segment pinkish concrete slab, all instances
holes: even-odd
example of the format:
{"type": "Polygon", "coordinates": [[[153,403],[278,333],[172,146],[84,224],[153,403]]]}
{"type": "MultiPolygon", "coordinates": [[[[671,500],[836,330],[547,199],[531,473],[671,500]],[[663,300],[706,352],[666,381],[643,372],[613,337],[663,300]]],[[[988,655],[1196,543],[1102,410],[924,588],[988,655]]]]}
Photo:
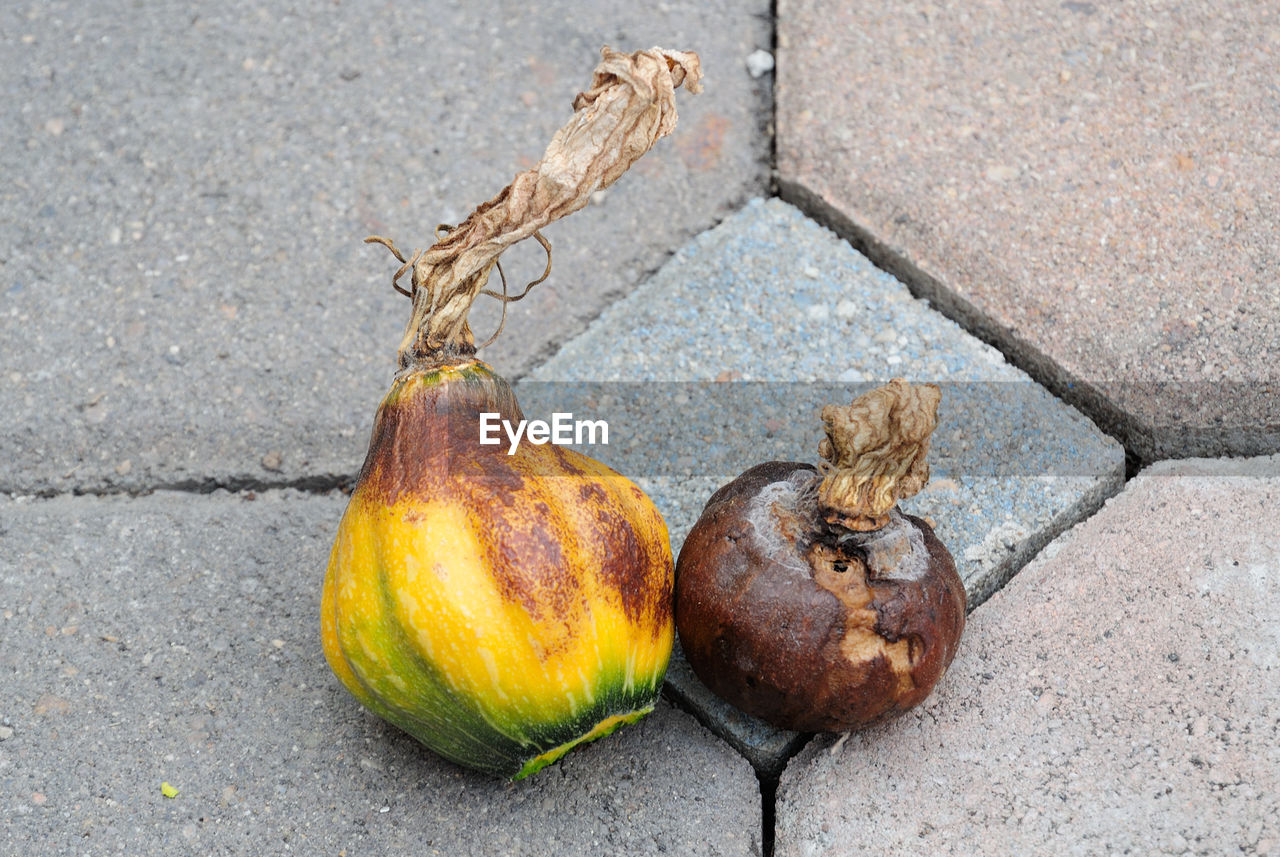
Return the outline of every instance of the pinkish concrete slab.
{"type": "Polygon", "coordinates": [[[1055,542],[1006,587],[973,613],[956,661],[930,701],[898,721],[866,733],[815,741],[791,762],[780,783],[776,855],[1033,854],[1280,854],[1280,456],[1244,460],[1168,462],[1147,470],[1093,517],[1055,542]]]}
{"type": "Polygon", "coordinates": [[[779,0],[777,152],[782,194],[832,226],[947,312],[998,346],[1058,393],[1084,409],[1143,459],[1275,452],[1280,441],[1280,161],[1280,6],[1243,0],[1187,4],[1059,2],[911,5],[825,0],[779,0]]]}

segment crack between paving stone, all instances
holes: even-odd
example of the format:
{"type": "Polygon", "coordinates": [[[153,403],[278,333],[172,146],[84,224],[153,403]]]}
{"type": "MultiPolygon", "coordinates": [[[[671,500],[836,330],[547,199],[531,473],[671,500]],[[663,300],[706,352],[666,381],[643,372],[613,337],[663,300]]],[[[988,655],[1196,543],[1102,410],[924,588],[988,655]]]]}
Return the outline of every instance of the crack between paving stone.
{"type": "MultiPolygon", "coordinates": [[[[513,384],[531,374],[554,358],[566,344],[587,331],[616,303],[642,287],[666,265],[680,248],[700,235],[710,231],[745,207],[752,198],[762,195],[777,196],[776,183],[777,176],[775,72],[771,72],[768,81],[761,80],[759,97],[763,100],[759,130],[765,137],[767,143],[758,181],[738,195],[723,201],[724,213],[718,217],[713,215],[708,223],[692,231],[677,242],[675,248],[667,250],[657,262],[641,269],[631,285],[608,291],[603,294],[597,311],[582,318],[558,340],[545,343],[527,362],[526,368],[508,376],[508,380],[513,384]]],[[[767,19],[770,52],[777,57],[777,0],[772,0],[767,19]]]]}
{"type": "Polygon", "coordinates": [[[294,479],[266,480],[249,477],[235,477],[228,479],[186,480],[161,484],[144,493],[162,490],[206,494],[219,490],[226,490],[233,493],[257,492],[290,489],[309,494],[327,494],[337,490],[349,494],[355,483],[357,473],[345,474],[320,474],[298,477],[294,479]]]}
{"type": "Polygon", "coordinates": [[[778,786],[780,777],[768,777],[758,774],[758,781],[761,797],[762,831],[761,845],[763,857],[773,857],[776,843],[776,807],[778,786]]]}
{"type": "MultiPolygon", "coordinates": [[[[768,140],[769,174],[769,191],[771,196],[780,196],[777,143],[777,126],[778,112],[777,85],[779,40],[778,35],[778,0],[770,0],[770,51],[774,59],[774,68],[770,75],[768,86],[769,104],[768,120],[764,132],[768,140]]],[[[774,857],[776,845],[777,821],[777,791],[782,772],[787,768],[791,759],[810,742],[801,742],[782,763],[776,775],[768,776],[757,772],[761,802],[761,841],[762,857],[774,857]]]]}
{"type": "Polygon", "coordinates": [[[318,474],[275,480],[245,477],[194,479],[160,482],[151,485],[132,487],[104,485],[89,487],[80,486],[69,490],[17,491],[0,488],[0,495],[13,499],[21,497],[45,500],[63,497],[140,497],[163,491],[197,494],[211,494],[222,489],[234,494],[240,494],[292,489],[305,494],[323,495],[338,491],[349,493],[356,480],[356,474],[318,474]]]}
{"type": "Polygon", "coordinates": [[[767,119],[764,129],[768,143],[769,195],[774,198],[780,196],[777,145],[777,124],[778,112],[777,85],[778,63],[778,0],[772,0],[770,7],[770,44],[769,49],[774,59],[774,69],[769,74],[768,92],[769,100],[767,119]]]}
{"type": "Polygon", "coordinates": [[[773,857],[776,838],[776,808],[778,784],[791,759],[798,755],[817,735],[809,734],[788,751],[775,772],[758,769],[745,754],[733,746],[732,742],[714,728],[707,712],[698,709],[685,695],[674,690],[669,683],[663,683],[662,696],[668,703],[692,717],[715,738],[723,742],[750,765],[756,777],[761,801],[761,857],[773,857]]]}
{"type": "Polygon", "coordinates": [[[1102,432],[1118,442],[1124,450],[1126,463],[1126,481],[1144,467],[1159,460],[1197,454],[1195,450],[1177,450],[1161,455],[1156,452],[1156,440],[1144,425],[1118,408],[1090,383],[1069,373],[1031,343],[1000,327],[972,304],[947,290],[938,278],[919,267],[901,252],[879,240],[870,230],[855,221],[803,185],[779,178],[779,198],[798,208],[810,218],[832,230],[877,267],[904,284],[913,297],[927,301],[933,309],[961,327],[965,332],[1000,352],[1003,358],[1057,398],[1089,418],[1102,432]]]}

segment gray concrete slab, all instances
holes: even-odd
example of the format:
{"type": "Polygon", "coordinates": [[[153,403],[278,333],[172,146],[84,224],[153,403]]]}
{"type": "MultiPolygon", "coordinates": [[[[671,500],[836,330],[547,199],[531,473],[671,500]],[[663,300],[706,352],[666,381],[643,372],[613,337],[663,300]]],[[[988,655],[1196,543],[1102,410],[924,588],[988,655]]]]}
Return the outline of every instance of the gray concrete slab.
{"type": "Polygon", "coordinates": [[[831,0],[783,0],[779,6],[777,157],[783,194],[867,248],[867,252],[1089,414],[1141,458],[1269,454],[1280,448],[1280,374],[1274,358],[1280,339],[1280,138],[1273,81],[1280,77],[1280,15],[1273,5],[1246,2],[1177,4],[1061,2],[1054,0],[984,6],[932,4],[904,7],[831,0]]]}
{"type": "Polygon", "coordinates": [[[1059,539],[971,617],[958,657],[934,694],[921,708],[882,728],[811,743],[788,767],[779,789],[776,855],[929,854],[1276,854],[1280,847],[1280,537],[1280,457],[1168,462],[1143,472],[1097,514],[1059,539]]]}
{"type": "MultiPolygon", "coordinates": [[[[680,128],[594,204],[546,232],[556,249],[552,278],[512,311],[503,336],[487,355],[503,372],[519,375],[660,264],[673,246],[723,217],[768,183],[769,77],[752,78],[745,59],[771,41],[768,2],[631,4],[432,2],[399,5],[250,3],[238,0],[183,11],[111,0],[92,4],[22,4],[6,9],[0,33],[0,249],[0,492],[37,493],[144,489],[160,485],[328,484],[359,469],[376,404],[389,385],[409,306],[389,285],[396,264],[383,249],[360,243],[370,232],[390,236],[406,249],[427,244],[437,223],[457,221],[537,160],[589,79],[603,43],[627,50],[658,45],[700,51],[705,74],[704,94],[679,98],[680,128]]],[[[506,263],[514,287],[542,271],[541,250],[521,247],[506,263]]],[[[476,311],[478,336],[497,325],[494,306],[476,311]]]]}
{"type": "MultiPolygon", "coordinates": [[[[983,601],[1057,534],[1097,509],[1123,480],[1123,451],[1088,421],[1003,361],[1000,355],[937,313],[831,233],[780,200],[754,200],[728,220],[685,245],[650,281],[608,308],[592,326],[517,385],[527,415],[542,418],[556,410],[605,414],[615,435],[610,444],[579,447],[634,478],[649,491],[667,518],[676,552],[713,490],[754,463],[773,459],[817,461],[821,406],[895,376],[942,384],[943,400],[931,453],[933,480],[927,490],[903,504],[910,512],[928,517],[953,554],[973,604],[983,601]]],[[[673,692],[766,772],[776,769],[795,745],[795,737],[746,718],[711,696],[679,665],[668,676],[673,692]]]]}
{"type": "Polygon", "coordinates": [[[493,781],[437,759],[408,737],[363,711],[331,675],[319,647],[318,612],[323,567],[345,498],[283,491],[248,495],[165,493],[139,498],[62,497],[49,500],[0,500],[0,813],[0,854],[288,854],[586,855],[603,853],[745,855],[760,854],[761,806],[756,777],[747,762],[681,712],[665,705],[640,723],[571,753],[560,764],[516,785],[493,781]],[[172,799],[161,795],[162,781],[179,790],[172,799]]]}

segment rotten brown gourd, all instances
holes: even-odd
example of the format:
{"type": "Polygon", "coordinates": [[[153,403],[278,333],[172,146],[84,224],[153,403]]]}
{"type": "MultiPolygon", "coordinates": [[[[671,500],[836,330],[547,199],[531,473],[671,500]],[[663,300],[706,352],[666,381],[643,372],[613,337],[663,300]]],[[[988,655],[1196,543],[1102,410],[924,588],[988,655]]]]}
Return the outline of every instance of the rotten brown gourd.
{"type": "Polygon", "coordinates": [[[825,406],[821,413],[826,435],[819,450],[824,462],[820,467],[794,462],[768,462],[750,469],[712,495],[682,548],[677,565],[676,615],[681,646],[695,673],[710,689],[742,710],[788,730],[841,732],[888,720],[922,702],[954,659],[965,623],[966,594],[951,557],[925,520],[902,513],[897,502],[918,492],[928,481],[927,453],[941,392],[935,385],[911,385],[898,379],[843,406],[825,406]]]}

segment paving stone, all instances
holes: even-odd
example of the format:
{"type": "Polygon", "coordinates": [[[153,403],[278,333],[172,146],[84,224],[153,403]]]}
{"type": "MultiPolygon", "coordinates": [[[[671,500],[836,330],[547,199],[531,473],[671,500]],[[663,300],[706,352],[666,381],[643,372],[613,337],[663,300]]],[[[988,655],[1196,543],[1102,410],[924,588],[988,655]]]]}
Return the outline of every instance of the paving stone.
{"type": "MultiPolygon", "coordinates": [[[[511,375],[525,370],[662,262],[672,247],[726,215],[768,182],[769,78],[752,79],[746,57],[771,41],[766,0],[585,5],[564,0],[524,7],[494,0],[377,5],[325,2],[303,12],[287,2],[234,0],[182,14],[111,0],[95,4],[23,3],[8,9],[0,37],[0,248],[0,339],[6,346],[0,393],[0,491],[43,494],[193,485],[330,484],[358,470],[377,403],[389,385],[409,307],[388,282],[398,264],[381,248],[360,243],[370,232],[391,236],[403,247],[426,246],[437,223],[456,222],[536,161],[589,79],[603,43],[627,50],[659,45],[700,51],[706,76],[703,94],[679,98],[680,128],[598,201],[545,233],[555,246],[553,277],[516,306],[489,357],[511,375]]],[[[516,286],[542,271],[541,249],[521,246],[504,266],[516,286]]],[[[478,337],[497,326],[495,306],[476,311],[478,337]]]]}
{"type": "Polygon", "coordinates": [[[1280,132],[1274,82],[1280,75],[1280,8],[1243,1],[1192,4],[1059,2],[893,5],[827,0],[784,0],[779,9],[777,152],[782,194],[838,229],[880,262],[1083,409],[1142,458],[1269,454],[1280,448],[1280,373],[1273,358],[1280,340],[1280,132]]]}
{"type": "Polygon", "coordinates": [[[1167,462],[1144,471],[1100,512],[1058,540],[972,616],[956,660],[929,701],[891,724],[847,737],[815,741],[790,763],[779,788],[776,855],[929,854],[1280,854],[1280,480],[1280,456],[1242,460],[1167,462]]]}
{"type": "MultiPolygon", "coordinates": [[[[651,280],[607,309],[595,323],[517,385],[528,416],[557,411],[606,415],[614,435],[609,445],[579,447],[640,482],[664,513],[677,551],[712,491],[753,464],[772,459],[817,461],[821,406],[896,376],[942,384],[943,400],[931,452],[933,480],[926,491],[903,504],[907,511],[930,518],[954,556],[973,604],[980,603],[1062,530],[1094,511],[1123,481],[1123,451],[1087,420],[1004,362],[997,352],[963,332],[831,233],[780,200],[754,200],[725,222],[686,244],[651,280]]],[[[678,663],[667,678],[674,694],[768,774],[782,764],[797,737],[753,721],[718,701],[678,663]]]]}
{"type": "Polygon", "coordinates": [[[410,738],[363,711],[330,674],[318,644],[319,594],[325,559],[346,498],[282,491],[248,495],[164,493],[137,499],[82,497],[0,502],[0,793],[0,853],[74,854],[464,854],[586,855],[603,853],[745,855],[760,854],[761,806],[756,776],[744,760],[682,712],[665,705],[639,723],[571,753],[561,763],[517,784],[497,782],[437,759],[410,738]],[[179,790],[171,800],[161,794],[162,781],[179,790]]]}

